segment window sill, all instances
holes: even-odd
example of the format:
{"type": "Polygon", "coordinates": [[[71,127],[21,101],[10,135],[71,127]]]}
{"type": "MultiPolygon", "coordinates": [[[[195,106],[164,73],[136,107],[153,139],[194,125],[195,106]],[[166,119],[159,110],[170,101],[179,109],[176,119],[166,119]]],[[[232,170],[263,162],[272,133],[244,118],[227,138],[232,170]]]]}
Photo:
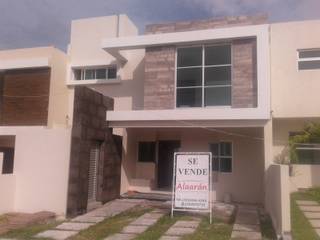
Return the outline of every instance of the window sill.
{"type": "Polygon", "coordinates": [[[102,80],[94,79],[92,80],[71,80],[67,81],[67,85],[90,85],[107,84],[119,84],[121,83],[121,79],[114,79],[102,80]]]}

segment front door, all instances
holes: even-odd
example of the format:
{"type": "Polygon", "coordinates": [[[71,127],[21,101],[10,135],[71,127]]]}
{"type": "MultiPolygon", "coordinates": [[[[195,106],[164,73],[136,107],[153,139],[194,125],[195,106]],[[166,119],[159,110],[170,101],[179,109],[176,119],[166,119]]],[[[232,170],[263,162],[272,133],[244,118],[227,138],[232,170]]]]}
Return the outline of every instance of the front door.
{"type": "Polygon", "coordinates": [[[174,153],[176,150],[177,152],[180,147],[180,141],[173,140],[175,141],[169,140],[171,141],[159,141],[158,154],[158,188],[171,188],[172,186],[173,173],[174,153]]]}

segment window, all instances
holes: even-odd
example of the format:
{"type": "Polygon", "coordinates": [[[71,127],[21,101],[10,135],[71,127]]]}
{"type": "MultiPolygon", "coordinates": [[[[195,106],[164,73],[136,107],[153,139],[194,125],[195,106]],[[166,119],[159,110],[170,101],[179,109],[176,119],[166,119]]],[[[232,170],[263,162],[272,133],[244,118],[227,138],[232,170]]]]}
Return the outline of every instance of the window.
{"type": "Polygon", "coordinates": [[[194,107],[217,106],[231,106],[231,46],[227,43],[226,45],[204,46],[200,46],[185,48],[178,48],[177,53],[177,64],[176,103],[176,107],[194,107]]]}
{"type": "Polygon", "coordinates": [[[2,174],[11,174],[13,173],[14,163],[14,148],[0,147],[0,153],[3,153],[3,159],[2,168],[1,170],[2,174]]]}
{"type": "Polygon", "coordinates": [[[298,50],[298,69],[301,70],[305,70],[320,69],[320,49],[306,49],[304,50],[298,50]]]}
{"type": "Polygon", "coordinates": [[[221,143],[216,143],[210,144],[210,150],[212,154],[212,170],[215,171],[219,172],[228,173],[232,172],[232,143],[230,142],[219,142],[221,143]]]}
{"type": "Polygon", "coordinates": [[[114,66],[109,66],[111,67],[97,68],[90,68],[74,69],[73,72],[74,80],[101,80],[116,79],[117,77],[117,68],[114,66]]]}
{"type": "Polygon", "coordinates": [[[155,162],[156,142],[139,142],[138,153],[138,161],[141,162],[155,162]]]}
{"type": "Polygon", "coordinates": [[[296,149],[297,155],[297,159],[299,164],[320,164],[320,144],[310,143],[300,143],[302,144],[297,144],[296,149]]]}

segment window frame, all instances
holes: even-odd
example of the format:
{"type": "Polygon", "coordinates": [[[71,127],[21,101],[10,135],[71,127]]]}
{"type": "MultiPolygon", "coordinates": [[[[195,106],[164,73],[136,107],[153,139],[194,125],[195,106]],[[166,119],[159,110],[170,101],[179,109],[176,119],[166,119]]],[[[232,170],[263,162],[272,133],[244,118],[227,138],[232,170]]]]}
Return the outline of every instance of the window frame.
{"type": "MultiPolygon", "coordinates": [[[[233,164],[234,158],[234,152],[233,141],[227,140],[220,140],[222,141],[210,142],[209,145],[209,149],[211,153],[211,145],[216,144],[218,144],[218,152],[219,150],[218,159],[218,171],[211,170],[212,172],[216,172],[220,174],[232,174],[234,171],[234,162],[233,164]],[[222,172],[220,169],[220,162],[221,158],[231,158],[231,171],[229,172],[222,172]],[[222,143],[230,143],[231,145],[231,156],[225,156],[221,157],[220,154],[220,144],[222,143]]],[[[214,155],[212,153],[212,162],[213,160],[214,155]]],[[[213,162],[212,165],[213,167],[213,162]]]]}
{"type": "Polygon", "coordinates": [[[299,69],[299,63],[302,62],[307,62],[320,61],[320,57],[301,58],[300,56],[300,52],[316,51],[320,51],[320,48],[311,48],[309,49],[297,49],[296,53],[297,55],[297,62],[296,67],[297,65],[297,70],[298,72],[303,71],[311,71],[320,70],[320,66],[319,68],[307,69],[299,69]]]}
{"type": "Polygon", "coordinates": [[[158,145],[157,141],[149,140],[141,140],[137,141],[137,146],[136,150],[137,148],[136,157],[137,161],[136,162],[140,164],[156,164],[158,160],[157,159],[157,151],[158,145]],[[139,152],[140,148],[140,143],[154,143],[155,145],[154,154],[153,159],[154,157],[153,161],[140,161],[139,155],[140,151],[139,152]]]}
{"type": "Polygon", "coordinates": [[[72,81],[76,82],[80,82],[97,81],[114,81],[118,79],[118,66],[116,65],[109,65],[107,66],[95,66],[77,67],[73,67],[72,70],[72,81]],[[100,69],[105,69],[106,78],[105,79],[97,78],[97,70],[102,70],[100,69]],[[94,78],[90,79],[87,79],[85,78],[86,70],[94,70],[94,78]],[[108,73],[110,68],[111,69],[114,68],[116,69],[116,78],[108,78],[108,73]],[[81,79],[76,79],[75,76],[75,70],[80,70],[81,72],[81,79]]]}
{"type": "Polygon", "coordinates": [[[191,109],[212,108],[231,108],[232,106],[232,91],[233,69],[233,53],[232,42],[230,41],[225,41],[220,43],[204,44],[188,45],[180,46],[176,47],[175,54],[175,89],[174,93],[175,103],[175,109],[186,109],[193,108],[191,109]],[[206,86],[205,83],[205,68],[208,67],[223,67],[225,66],[230,66],[230,74],[231,78],[230,81],[230,85],[224,85],[206,86]],[[230,46],[230,64],[207,65],[205,65],[205,47],[219,46],[223,46],[226,45],[230,46]],[[206,106],[205,103],[205,89],[208,88],[217,88],[220,87],[230,87],[231,94],[230,99],[230,105],[226,105],[206,106]],[[180,67],[178,68],[178,49],[192,48],[194,47],[201,47],[202,49],[202,62],[201,66],[194,66],[180,67]],[[182,107],[178,107],[177,104],[177,93],[178,89],[189,89],[187,88],[192,89],[201,88],[202,98],[201,97],[202,102],[200,107],[188,107],[190,106],[182,107]],[[178,87],[178,81],[177,77],[178,69],[182,69],[198,68],[201,67],[202,71],[202,73],[201,86],[178,87]]]}

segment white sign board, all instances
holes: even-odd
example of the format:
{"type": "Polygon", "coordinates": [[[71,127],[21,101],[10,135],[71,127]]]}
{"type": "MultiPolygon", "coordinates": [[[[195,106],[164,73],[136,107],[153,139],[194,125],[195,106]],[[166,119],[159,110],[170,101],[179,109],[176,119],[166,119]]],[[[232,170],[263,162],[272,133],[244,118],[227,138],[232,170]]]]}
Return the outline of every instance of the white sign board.
{"type": "Polygon", "coordinates": [[[172,203],[172,216],[174,211],[193,211],[210,212],[211,217],[211,187],[212,183],[211,178],[211,153],[198,153],[196,152],[190,153],[176,152],[174,158],[173,188],[172,203]]]}

